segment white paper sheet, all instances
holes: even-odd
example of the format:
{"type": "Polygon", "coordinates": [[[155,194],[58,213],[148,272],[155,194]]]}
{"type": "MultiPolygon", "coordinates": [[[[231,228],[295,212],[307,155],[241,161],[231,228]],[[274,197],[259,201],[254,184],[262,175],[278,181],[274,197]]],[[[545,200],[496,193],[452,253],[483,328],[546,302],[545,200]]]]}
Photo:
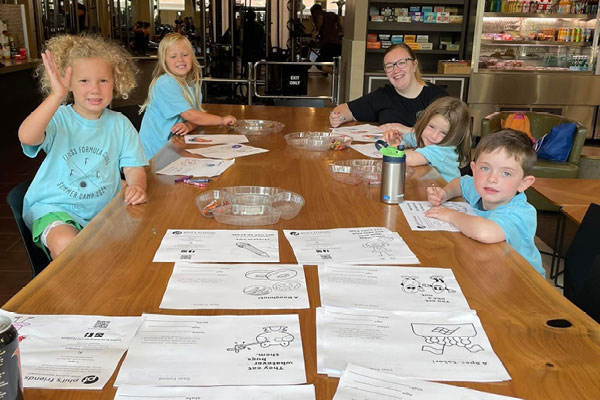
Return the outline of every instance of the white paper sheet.
{"type": "Polygon", "coordinates": [[[351,148],[364,155],[371,158],[383,158],[383,155],[377,149],[373,143],[368,143],[364,144],[351,144],[350,147],[351,148]]]}
{"type": "Polygon", "coordinates": [[[343,373],[334,396],[333,400],[388,400],[392,399],[407,400],[438,400],[442,399],[471,400],[519,400],[514,397],[503,396],[451,385],[430,382],[422,380],[408,379],[349,364],[343,373]]]}
{"type": "Polygon", "coordinates": [[[172,175],[181,175],[204,176],[208,177],[217,176],[224,172],[228,168],[233,165],[235,160],[226,160],[204,159],[188,157],[181,157],[155,173],[157,174],[172,175]]]}
{"type": "Polygon", "coordinates": [[[267,152],[270,150],[245,145],[243,144],[222,144],[224,145],[219,145],[201,148],[191,149],[186,149],[186,151],[206,157],[222,159],[232,159],[239,157],[247,156],[267,152]]]}
{"type": "Polygon", "coordinates": [[[11,318],[19,333],[22,375],[24,388],[101,390],[112,375],[120,359],[127,348],[141,322],[141,317],[122,317],[67,315],[34,315],[18,314],[0,310],[0,314],[11,318]]]}
{"type": "Polygon", "coordinates": [[[228,386],[206,387],[160,387],[138,386],[123,385],[119,386],[114,400],[145,400],[149,399],[156,400],[215,400],[219,399],[230,400],[315,400],[315,391],[313,385],[291,385],[269,386],[228,386]]]}
{"type": "Polygon", "coordinates": [[[173,262],[178,261],[201,262],[259,262],[264,263],[279,262],[278,234],[276,230],[186,230],[168,229],[154,257],[153,262],[173,262]]]}
{"type": "Polygon", "coordinates": [[[403,377],[441,381],[473,381],[482,382],[510,380],[508,373],[494,352],[479,319],[474,311],[432,312],[415,312],[401,311],[395,312],[322,307],[317,309],[317,368],[319,373],[325,373],[331,376],[339,376],[348,363],[352,363],[403,377]]]}
{"type": "Polygon", "coordinates": [[[321,300],[321,305],[360,309],[376,309],[394,311],[437,311],[470,310],[469,306],[451,269],[416,267],[386,267],[333,264],[326,264],[319,267],[319,280],[321,300]]]}
{"type": "MultiPolygon", "coordinates": [[[[444,231],[459,232],[455,225],[447,222],[425,216],[425,212],[433,206],[427,201],[405,201],[399,204],[412,230],[419,231],[444,231]]],[[[443,206],[474,216],[477,215],[474,209],[467,202],[453,202],[451,201],[443,203],[443,206]]]]}
{"type": "Polygon", "coordinates": [[[245,135],[235,134],[193,134],[189,135],[184,135],[186,145],[187,144],[208,144],[212,145],[219,144],[231,144],[248,143],[248,139],[245,135]]]}
{"type": "Polygon", "coordinates": [[[327,262],[332,262],[356,264],[415,264],[420,263],[418,259],[398,234],[382,227],[367,227],[365,228],[343,228],[327,230],[284,230],[284,234],[294,251],[297,261],[302,264],[311,264],[327,262]]]}
{"type": "Polygon", "coordinates": [[[132,342],[114,385],[184,386],[301,384],[306,382],[305,370],[298,315],[222,316],[178,316],[146,314],[132,342]]]}
{"type": "Polygon", "coordinates": [[[173,309],[302,309],[309,308],[309,303],[303,267],[298,265],[232,264],[227,265],[214,264],[175,263],[174,269],[166,289],[160,308],[173,309]]]}
{"type": "Polygon", "coordinates": [[[367,124],[362,124],[364,125],[348,126],[337,128],[332,129],[332,133],[337,133],[347,135],[352,137],[353,141],[365,142],[369,142],[373,143],[379,140],[383,140],[383,132],[376,126],[371,125],[367,124]]]}

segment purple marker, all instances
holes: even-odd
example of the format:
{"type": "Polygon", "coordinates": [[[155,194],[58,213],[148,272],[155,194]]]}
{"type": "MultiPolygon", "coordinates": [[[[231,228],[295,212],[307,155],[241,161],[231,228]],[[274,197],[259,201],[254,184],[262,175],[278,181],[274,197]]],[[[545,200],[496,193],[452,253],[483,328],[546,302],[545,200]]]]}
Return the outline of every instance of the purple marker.
{"type": "Polygon", "coordinates": [[[180,182],[193,178],[193,175],[189,175],[187,176],[183,176],[179,178],[176,178],[174,181],[175,183],[180,182]]]}

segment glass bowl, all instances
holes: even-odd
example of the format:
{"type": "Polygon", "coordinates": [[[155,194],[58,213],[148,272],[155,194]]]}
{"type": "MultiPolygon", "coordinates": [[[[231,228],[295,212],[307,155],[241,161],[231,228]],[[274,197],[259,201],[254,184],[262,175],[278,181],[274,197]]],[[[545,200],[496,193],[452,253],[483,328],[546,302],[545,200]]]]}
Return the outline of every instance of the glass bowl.
{"type": "Polygon", "coordinates": [[[336,134],[329,132],[299,132],[295,133],[291,133],[284,136],[287,144],[297,149],[315,151],[342,150],[348,148],[352,141],[351,137],[346,135],[336,134]]]}
{"type": "Polygon", "coordinates": [[[361,184],[379,184],[381,180],[382,160],[360,159],[354,159],[352,160],[346,160],[336,161],[329,165],[329,169],[330,173],[334,179],[346,184],[354,185],[361,184]]]}
{"type": "Polygon", "coordinates": [[[245,119],[241,120],[238,120],[234,128],[235,131],[241,134],[248,135],[263,135],[275,133],[279,133],[286,126],[282,123],[277,121],[264,120],[250,119],[245,119]]]}

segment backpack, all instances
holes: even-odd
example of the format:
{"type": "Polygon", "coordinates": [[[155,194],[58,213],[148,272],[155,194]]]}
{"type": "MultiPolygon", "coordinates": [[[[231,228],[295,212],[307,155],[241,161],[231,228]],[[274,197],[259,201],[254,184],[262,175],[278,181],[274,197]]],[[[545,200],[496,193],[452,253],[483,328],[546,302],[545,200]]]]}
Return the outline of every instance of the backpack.
{"type": "Polygon", "coordinates": [[[530,122],[528,117],[523,113],[519,112],[509,114],[507,118],[501,120],[501,124],[502,128],[509,128],[523,132],[527,134],[535,144],[536,140],[532,135],[530,129],[530,122]]]}

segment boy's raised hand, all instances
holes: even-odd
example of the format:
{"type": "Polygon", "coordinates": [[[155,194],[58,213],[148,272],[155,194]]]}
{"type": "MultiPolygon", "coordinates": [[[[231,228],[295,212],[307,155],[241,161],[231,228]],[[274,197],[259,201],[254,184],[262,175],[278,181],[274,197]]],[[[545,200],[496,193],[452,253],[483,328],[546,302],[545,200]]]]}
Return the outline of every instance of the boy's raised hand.
{"type": "Polygon", "coordinates": [[[443,188],[435,186],[432,186],[427,188],[427,195],[429,203],[433,205],[435,207],[439,206],[448,200],[446,191],[443,188]]]}
{"type": "Polygon", "coordinates": [[[50,81],[51,94],[62,99],[66,98],[69,92],[72,69],[70,66],[65,69],[64,75],[61,75],[56,63],[54,56],[48,49],[42,55],[42,59],[50,81]]]}
{"type": "Polygon", "coordinates": [[[128,205],[135,205],[144,203],[147,201],[147,197],[145,189],[140,185],[136,184],[132,184],[127,186],[125,190],[124,197],[124,202],[128,205]]]}

